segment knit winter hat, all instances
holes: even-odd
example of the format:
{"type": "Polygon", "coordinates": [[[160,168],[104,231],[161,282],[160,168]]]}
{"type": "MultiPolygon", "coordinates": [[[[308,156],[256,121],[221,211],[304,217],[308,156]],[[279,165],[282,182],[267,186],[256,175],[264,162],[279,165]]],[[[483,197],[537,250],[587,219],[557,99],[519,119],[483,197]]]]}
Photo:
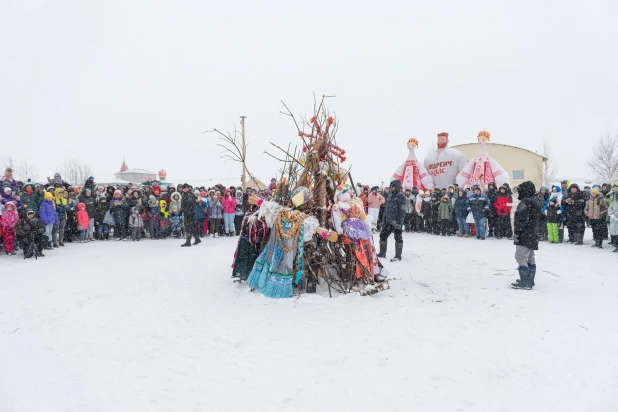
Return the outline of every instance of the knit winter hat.
{"type": "Polygon", "coordinates": [[[122,195],[122,194],[121,190],[117,189],[114,191],[114,196],[118,194],[122,195]]]}
{"type": "Polygon", "coordinates": [[[7,186],[3,189],[3,190],[5,194],[9,194],[13,192],[12,191],[11,187],[7,186]]]}
{"type": "Polygon", "coordinates": [[[600,195],[600,191],[599,188],[595,187],[591,190],[591,194],[596,194],[597,196],[600,195]]]}
{"type": "Polygon", "coordinates": [[[53,198],[53,194],[52,196],[51,192],[46,192],[44,196],[44,199],[47,200],[51,200],[53,198]]]}

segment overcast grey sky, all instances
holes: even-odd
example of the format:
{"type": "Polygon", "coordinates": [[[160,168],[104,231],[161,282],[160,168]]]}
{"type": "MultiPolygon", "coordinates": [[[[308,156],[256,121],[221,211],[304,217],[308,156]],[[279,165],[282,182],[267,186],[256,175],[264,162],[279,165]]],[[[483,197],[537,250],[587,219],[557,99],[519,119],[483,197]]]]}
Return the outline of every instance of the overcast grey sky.
{"type": "Polygon", "coordinates": [[[292,121],[279,113],[283,99],[296,114],[310,113],[314,93],[337,95],[328,104],[340,121],[338,140],[347,151],[355,180],[373,184],[390,175],[407,155],[406,142],[411,136],[420,140],[419,159],[435,144],[437,132],[449,131],[452,144],[474,142],[479,129],[490,130],[492,141],[540,151],[543,138],[553,142],[561,177],[590,175],[585,164],[595,137],[618,129],[618,2],[614,1],[322,1],[250,1],[58,0],[52,1],[0,0],[0,154],[29,159],[40,171],[40,177],[48,176],[64,157],[75,157],[90,163],[98,180],[109,179],[125,158],[129,166],[155,170],[164,167],[173,182],[238,177],[241,168],[220,160],[215,135],[201,133],[209,128],[232,129],[240,114],[248,116],[249,168],[264,181],[273,176],[278,164],[262,153],[270,140],[281,145],[298,141],[292,121]]]}

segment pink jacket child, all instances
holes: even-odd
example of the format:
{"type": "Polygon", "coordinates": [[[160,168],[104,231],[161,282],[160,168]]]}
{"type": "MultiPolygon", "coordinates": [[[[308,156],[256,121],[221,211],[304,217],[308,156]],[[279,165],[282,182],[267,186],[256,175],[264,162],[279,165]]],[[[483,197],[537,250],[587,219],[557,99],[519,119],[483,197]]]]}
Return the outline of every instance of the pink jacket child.
{"type": "Polygon", "coordinates": [[[77,207],[78,207],[77,218],[78,225],[78,229],[84,231],[88,230],[89,224],[89,218],[88,214],[85,209],[85,207],[86,207],[84,203],[79,203],[77,207]]]}
{"type": "Polygon", "coordinates": [[[5,204],[5,210],[2,214],[1,218],[2,232],[4,240],[4,249],[7,254],[14,255],[15,245],[15,229],[19,220],[19,217],[16,208],[15,202],[10,201],[5,204]]]}
{"type": "Polygon", "coordinates": [[[223,209],[224,214],[235,214],[236,210],[236,205],[237,205],[235,197],[231,195],[231,191],[227,190],[225,193],[224,199],[222,200],[224,211],[223,209]]]}

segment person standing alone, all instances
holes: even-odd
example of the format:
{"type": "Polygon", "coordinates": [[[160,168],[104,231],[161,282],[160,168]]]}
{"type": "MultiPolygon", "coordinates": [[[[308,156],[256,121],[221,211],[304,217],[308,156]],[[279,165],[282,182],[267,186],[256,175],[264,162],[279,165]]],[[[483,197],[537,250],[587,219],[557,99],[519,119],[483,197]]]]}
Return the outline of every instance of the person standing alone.
{"type": "Polygon", "coordinates": [[[534,183],[527,181],[518,186],[519,198],[520,202],[515,213],[515,218],[514,243],[516,247],[515,258],[518,264],[518,270],[520,278],[515,283],[511,284],[512,288],[531,290],[535,285],[536,266],[535,255],[535,251],[538,250],[539,234],[539,226],[541,211],[536,196],[536,192],[534,183]]]}
{"type": "Polygon", "coordinates": [[[387,199],[384,208],[384,214],[382,220],[382,229],[380,235],[380,252],[378,257],[385,258],[387,249],[387,241],[389,236],[394,232],[396,252],[395,256],[391,261],[393,262],[402,260],[403,241],[402,232],[404,222],[406,214],[406,198],[402,190],[402,186],[400,180],[393,180],[390,185],[390,194],[387,199]]]}
{"type": "Polygon", "coordinates": [[[180,246],[183,247],[191,247],[191,237],[194,236],[195,240],[194,245],[201,243],[201,241],[195,232],[195,213],[196,199],[194,194],[193,194],[189,185],[186,183],[182,186],[181,211],[182,211],[186,234],[186,242],[180,246]]]}

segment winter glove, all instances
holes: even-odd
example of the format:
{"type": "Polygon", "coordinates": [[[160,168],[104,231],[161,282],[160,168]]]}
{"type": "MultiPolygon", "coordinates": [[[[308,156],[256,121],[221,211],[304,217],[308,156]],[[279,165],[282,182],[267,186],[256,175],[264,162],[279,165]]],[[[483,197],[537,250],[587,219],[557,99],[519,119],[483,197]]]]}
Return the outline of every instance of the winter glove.
{"type": "Polygon", "coordinates": [[[422,217],[420,218],[424,218],[424,214],[419,215],[422,217]]]}
{"type": "Polygon", "coordinates": [[[562,214],[562,212],[563,211],[559,210],[557,212],[558,215],[562,214]]]}
{"type": "Polygon", "coordinates": [[[544,215],[548,216],[547,215],[547,210],[545,210],[544,213],[544,215]]]}
{"type": "Polygon", "coordinates": [[[614,215],[611,216],[611,219],[615,221],[618,221],[618,216],[614,214],[614,215]]]}

